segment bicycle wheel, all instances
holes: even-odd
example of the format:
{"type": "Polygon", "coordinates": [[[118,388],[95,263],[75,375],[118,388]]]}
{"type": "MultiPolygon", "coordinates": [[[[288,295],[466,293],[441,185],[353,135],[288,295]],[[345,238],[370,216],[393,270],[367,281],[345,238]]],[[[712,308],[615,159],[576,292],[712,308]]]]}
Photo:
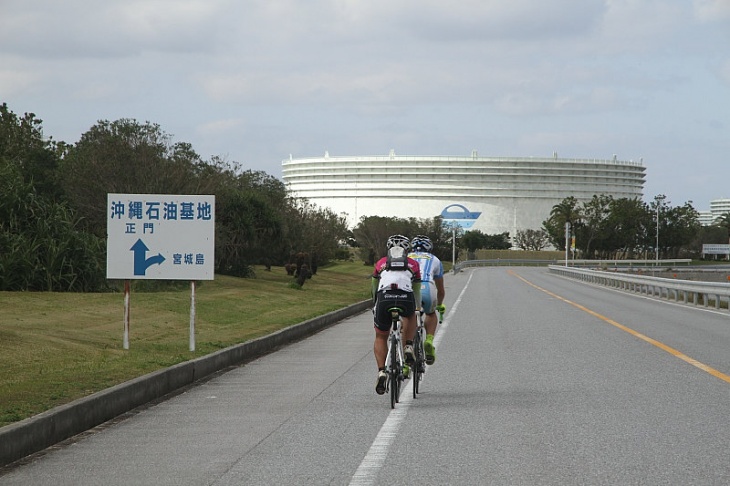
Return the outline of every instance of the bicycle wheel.
{"type": "Polygon", "coordinates": [[[419,392],[419,385],[421,377],[421,354],[422,344],[420,331],[416,333],[414,340],[413,345],[415,356],[415,362],[412,367],[413,394],[414,400],[419,392]]]}
{"type": "Polygon", "coordinates": [[[395,408],[395,404],[398,402],[400,379],[401,372],[398,359],[397,340],[393,337],[390,338],[390,353],[391,359],[389,372],[391,400],[391,408],[395,408]]]}

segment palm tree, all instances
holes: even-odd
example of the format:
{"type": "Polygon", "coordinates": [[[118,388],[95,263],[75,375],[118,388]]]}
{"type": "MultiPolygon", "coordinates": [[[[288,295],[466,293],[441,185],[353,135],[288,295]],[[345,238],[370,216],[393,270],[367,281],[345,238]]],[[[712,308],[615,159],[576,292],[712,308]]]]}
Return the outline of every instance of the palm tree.
{"type": "Polygon", "coordinates": [[[565,224],[567,221],[572,226],[576,223],[581,220],[582,216],[581,210],[578,206],[578,202],[576,198],[572,196],[569,196],[559,203],[554,205],[550,213],[550,217],[557,223],[565,224]]]}
{"type": "Polygon", "coordinates": [[[570,228],[573,233],[575,227],[582,219],[582,214],[581,210],[578,206],[578,201],[574,196],[569,196],[559,203],[553,206],[551,211],[549,220],[543,224],[550,235],[551,241],[557,248],[564,248],[558,234],[567,222],[570,224],[570,228]]]}

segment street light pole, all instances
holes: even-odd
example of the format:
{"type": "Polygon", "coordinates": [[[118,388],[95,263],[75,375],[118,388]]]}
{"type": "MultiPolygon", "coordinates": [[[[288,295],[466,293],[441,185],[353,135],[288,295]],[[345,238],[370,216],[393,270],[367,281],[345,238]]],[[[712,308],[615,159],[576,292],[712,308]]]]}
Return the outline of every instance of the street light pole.
{"type": "Polygon", "coordinates": [[[658,195],[655,197],[656,205],[656,262],[656,266],[658,266],[659,260],[659,211],[661,206],[663,202],[666,197],[665,195],[658,195]]]}
{"type": "Polygon", "coordinates": [[[455,274],[456,254],[456,244],[455,240],[456,236],[456,226],[452,224],[452,268],[455,274]]]}
{"type": "Polygon", "coordinates": [[[569,221],[565,221],[565,267],[570,266],[568,265],[569,257],[569,252],[570,238],[571,226],[569,221]]]}

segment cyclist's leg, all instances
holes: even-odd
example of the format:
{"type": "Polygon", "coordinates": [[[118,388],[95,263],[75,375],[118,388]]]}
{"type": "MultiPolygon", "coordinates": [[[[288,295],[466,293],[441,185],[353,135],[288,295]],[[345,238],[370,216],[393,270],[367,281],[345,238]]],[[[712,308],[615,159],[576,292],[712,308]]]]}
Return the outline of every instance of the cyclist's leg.
{"type": "MultiPolygon", "coordinates": [[[[407,339],[404,346],[404,354],[406,363],[412,366],[415,361],[415,355],[413,343],[413,339],[415,336],[415,332],[417,328],[417,322],[410,321],[407,325],[409,328],[406,335],[411,336],[410,339],[407,339]]],[[[404,322],[407,320],[404,318],[404,322]]]]}
{"type": "Polygon", "coordinates": [[[426,338],[424,344],[424,348],[426,355],[426,362],[429,366],[435,362],[435,348],[433,341],[438,321],[435,308],[437,303],[436,297],[437,297],[436,285],[432,282],[428,282],[423,284],[421,291],[424,313],[424,326],[426,330],[426,338]]]}
{"type": "Polygon", "coordinates": [[[387,376],[385,373],[385,362],[388,349],[388,338],[391,324],[389,315],[381,299],[377,298],[374,310],[374,320],[375,338],[373,348],[374,355],[378,369],[378,374],[376,382],[376,391],[379,395],[385,393],[387,376]],[[387,314],[387,319],[382,318],[387,314]]]}
{"type": "Polygon", "coordinates": [[[376,364],[379,370],[385,368],[385,362],[387,353],[388,339],[389,334],[381,331],[380,329],[376,328],[375,331],[375,337],[373,349],[376,362],[376,364]]]}

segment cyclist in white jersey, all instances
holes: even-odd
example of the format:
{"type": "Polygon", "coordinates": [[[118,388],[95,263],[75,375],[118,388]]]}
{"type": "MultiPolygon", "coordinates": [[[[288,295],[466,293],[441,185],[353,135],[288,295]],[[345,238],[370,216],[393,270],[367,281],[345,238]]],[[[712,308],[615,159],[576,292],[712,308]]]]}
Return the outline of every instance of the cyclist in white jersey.
{"type": "Polygon", "coordinates": [[[375,265],[372,277],[372,293],[375,305],[373,309],[375,330],[374,353],[378,370],[376,385],[376,393],[385,394],[387,375],[384,368],[387,354],[387,340],[392,324],[392,320],[389,308],[396,306],[401,308],[402,331],[405,342],[403,352],[406,363],[404,367],[404,375],[409,375],[409,368],[414,362],[413,340],[417,325],[416,313],[420,308],[420,275],[418,263],[407,256],[410,249],[410,242],[407,236],[393,235],[387,239],[387,248],[388,256],[381,258],[375,265]]]}
{"type": "Polygon", "coordinates": [[[412,251],[408,256],[418,262],[421,275],[421,292],[422,308],[425,314],[424,325],[427,334],[424,346],[427,364],[432,365],[435,361],[435,348],[433,341],[438,322],[436,311],[443,315],[445,308],[443,302],[445,297],[444,274],[443,265],[439,258],[432,254],[433,244],[428,236],[418,235],[411,240],[411,247],[412,251]]]}

